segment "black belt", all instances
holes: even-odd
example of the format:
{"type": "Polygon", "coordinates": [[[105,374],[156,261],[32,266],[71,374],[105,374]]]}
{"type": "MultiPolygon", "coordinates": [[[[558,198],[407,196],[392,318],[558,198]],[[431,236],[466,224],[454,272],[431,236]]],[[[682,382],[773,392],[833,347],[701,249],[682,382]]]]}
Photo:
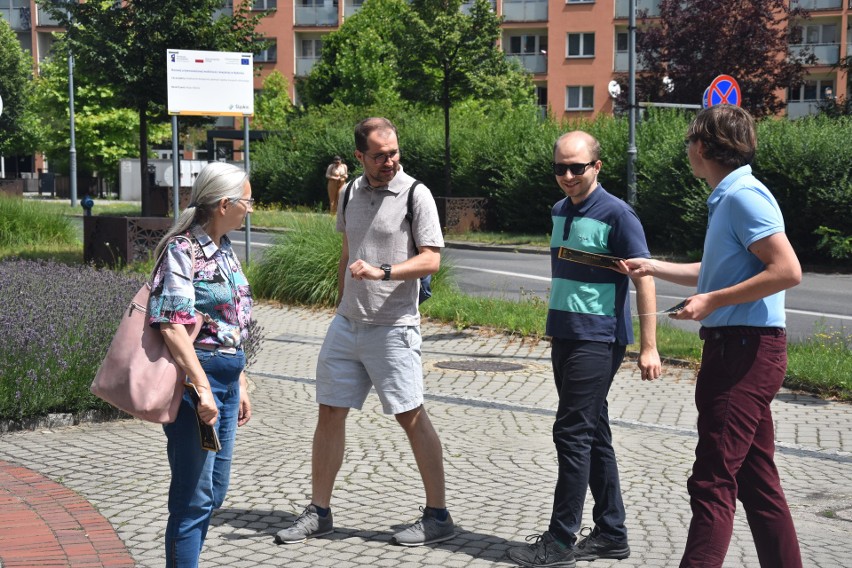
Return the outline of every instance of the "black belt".
{"type": "Polygon", "coordinates": [[[701,340],[705,340],[712,339],[716,340],[732,336],[761,336],[766,335],[780,337],[786,336],[786,328],[772,327],[740,326],[722,326],[720,327],[701,327],[699,331],[699,336],[701,340]]]}

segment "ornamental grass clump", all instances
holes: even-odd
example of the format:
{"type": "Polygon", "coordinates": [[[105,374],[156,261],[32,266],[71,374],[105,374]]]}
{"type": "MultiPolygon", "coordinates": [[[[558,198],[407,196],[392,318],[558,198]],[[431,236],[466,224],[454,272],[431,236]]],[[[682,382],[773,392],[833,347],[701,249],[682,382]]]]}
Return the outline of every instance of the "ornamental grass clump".
{"type": "Polygon", "coordinates": [[[0,419],[19,419],[40,416],[53,412],[79,412],[90,409],[106,409],[110,407],[89,393],[89,386],[104,356],[124,310],[145,278],[137,274],[120,273],[80,266],[71,266],[48,261],[31,261],[16,260],[0,262],[0,301],[4,307],[0,314],[0,324],[6,336],[0,347],[0,419]]]}
{"type": "Polygon", "coordinates": [[[57,245],[73,244],[77,241],[74,226],[69,218],[57,212],[47,209],[38,203],[6,196],[0,198],[0,248],[7,247],[16,247],[46,243],[57,245]]]}

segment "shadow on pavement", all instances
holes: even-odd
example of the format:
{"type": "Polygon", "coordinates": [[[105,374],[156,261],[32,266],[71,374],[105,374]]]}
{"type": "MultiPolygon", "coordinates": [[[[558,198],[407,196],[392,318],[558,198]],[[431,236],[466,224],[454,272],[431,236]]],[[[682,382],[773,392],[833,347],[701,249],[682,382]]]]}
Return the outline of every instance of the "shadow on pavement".
{"type": "MultiPolygon", "coordinates": [[[[254,531],[259,535],[267,535],[271,547],[281,546],[285,548],[303,546],[299,544],[291,545],[276,545],[273,540],[276,532],[290,525],[299,515],[271,510],[255,509],[224,508],[215,512],[211,520],[211,526],[221,527],[227,525],[237,529],[254,531]]],[[[506,551],[516,546],[522,546],[527,543],[507,540],[493,535],[474,532],[458,525],[455,537],[447,541],[422,547],[440,549],[478,559],[511,566],[517,565],[505,557],[506,551]]],[[[335,526],[333,533],[310,542],[318,543],[322,541],[337,541],[355,538],[369,542],[381,542],[391,546],[390,539],[395,533],[408,527],[408,523],[390,526],[388,531],[361,530],[354,528],[335,526]]],[[[222,535],[225,540],[237,540],[245,538],[244,534],[222,535]]]]}

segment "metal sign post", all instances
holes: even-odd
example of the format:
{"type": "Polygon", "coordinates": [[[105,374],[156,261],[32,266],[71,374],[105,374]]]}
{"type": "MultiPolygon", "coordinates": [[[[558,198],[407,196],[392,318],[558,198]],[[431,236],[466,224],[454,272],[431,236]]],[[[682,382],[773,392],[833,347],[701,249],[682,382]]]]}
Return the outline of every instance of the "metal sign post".
{"type": "Polygon", "coordinates": [[[636,44],[636,0],[629,0],[628,47],[628,73],[629,77],[628,110],[628,126],[627,173],[627,200],[631,206],[635,207],[637,200],[637,188],[635,166],[637,151],[635,140],[636,120],[636,44]]]}
{"type": "MultiPolygon", "coordinates": [[[[244,148],[243,152],[244,160],[244,169],[247,175],[250,175],[250,163],[249,140],[249,116],[244,116],[243,124],[244,128],[244,148]]],[[[245,246],[246,250],[245,255],[245,260],[246,266],[249,266],[251,261],[251,214],[247,213],[245,220],[245,246]]]]}

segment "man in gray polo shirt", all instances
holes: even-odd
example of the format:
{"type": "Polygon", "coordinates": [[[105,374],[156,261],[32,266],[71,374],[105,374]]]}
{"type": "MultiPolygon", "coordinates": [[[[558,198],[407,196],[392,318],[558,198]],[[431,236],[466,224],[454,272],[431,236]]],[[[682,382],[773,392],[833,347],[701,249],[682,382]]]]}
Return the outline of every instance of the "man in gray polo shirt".
{"type": "Polygon", "coordinates": [[[429,190],[402,171],[396,128],[388,119],[374,117],[363,120],[355,128],[355,156],[362,165],[365,173],[353,182],[351,191],[341,193],[340,200],[351,194],[348,203],[337,208],[337,230],[344,234],[339,269],[339,305],[318,357],[316,386],[319,414],[313,442],[311,502],[291,526],[276,533],[276,543],[291,544],[332,533],[333,525],[330,503],[335,479],[343,460],[345,444],[345,422],[350,408],[361,409],[371,387],[375,387],[385,414],[393,414],[408,436],[425,489],[426,501],[421,518],[412,526],[394,535],[392,542],[410,547],[448,540],[454,536],[454,524],[446,507],[442,446],[423,405],[423,382],[418,303],[419,278],[437,271],[440,264],[440,248],[444,247],[436,205],[429,190]],[[408,192],[413,191],[412,216],[408,217],[408,192]]]}

